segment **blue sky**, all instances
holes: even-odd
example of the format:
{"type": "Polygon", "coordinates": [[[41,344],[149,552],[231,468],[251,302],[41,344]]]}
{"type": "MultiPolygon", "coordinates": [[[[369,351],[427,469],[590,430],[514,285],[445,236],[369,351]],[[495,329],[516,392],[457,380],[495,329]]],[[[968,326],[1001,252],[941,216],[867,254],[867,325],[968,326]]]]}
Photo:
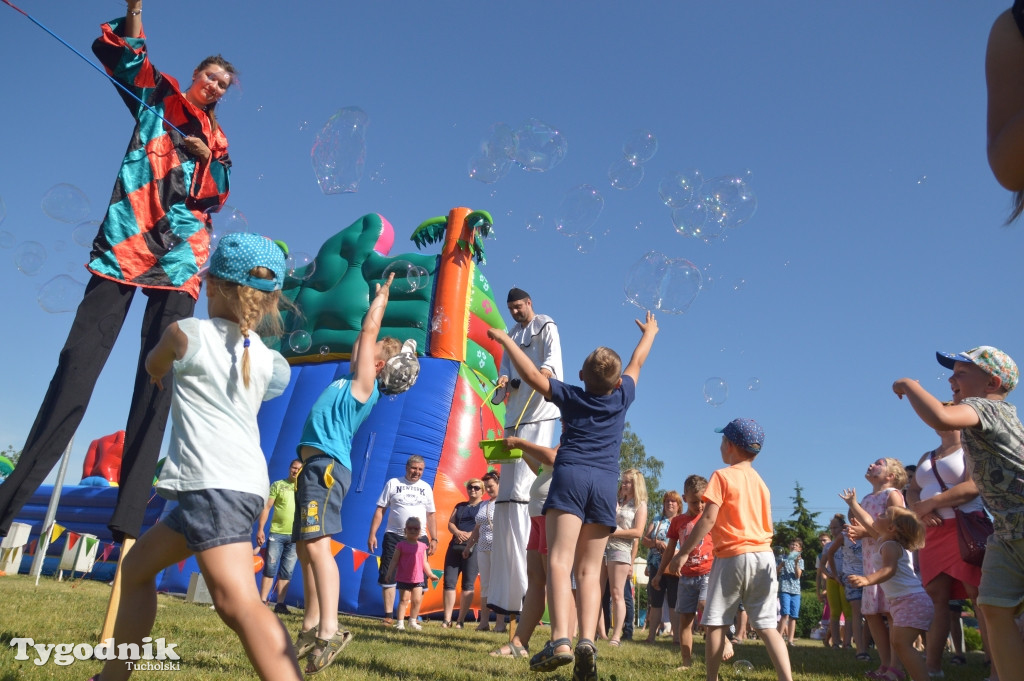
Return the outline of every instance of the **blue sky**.
{"type": "MultiPolygon", "coordinates": [[[[933,354],[992,343],[1024,362],[1020,311],[1022,226],[1002,228],[1010,196],[995,183],[985,161],[984,49],[989,27],[1008,3],[653,2],[649,3],[329,3],[289,6],[261,1],[210,3],[147,3],[143,16],[154,64],[183,80],[206,54],[220,52],[241,70],[241,87],[218,110],[235,161],[229,204],[246,214],[250,227],[309,252],[364,213],[379,212],[396,226],[396,253],[416,250],[407,238],[419,223],[461,204],[493,213],[497,237],[487,242],[487,276],[498,291],[519,285],[559,324],[569,378],[597,343],[630,353],[639,335],[631,321],[643,313],[625,301],[623,289],[628,268],[649,250],[692,261],[712,278],[684,315],[659,315],[661,328],[628,419],[650,453],[666,462],[662,486],[679,489],[688,473],[708,474],[721,465],[715,428],[740,415],[759,419],[768,435],[757,466],[772,490],[776,521],[787,518],[796,481],[821,521],[844,508],[836,493],[852,484],[865,491],[865,466],[880,455],[914,461],[938,440],[889,389],[893,380],[908,374],[942,396],[949,388],[933,354]],[[707,177],[747,173],[759,207],[752,219],[711,245],[677,234],[656,189],[661,176],[696,167],[707,177]],[[517,126],[532,117],[558,128],[569,143],[566,159],[547,173],[516,170],[489,186],[468,178],[467,163],[496,122],[517,126]],[[365,173],[357,194],[321,194],[309,161],[314,135],[333,113],[346,106],[360,106],[369,116],[365,173]],[[589,253],[553,229],[553,217],[564,193],[581,184],[594,185],[605,197],[589,253]],[[649,129],[660,143],[639,187],[625,192],[611,187],[606,172],[636,129],[649,129]],[[706,404],[701,388],[713,376],[728,382],[729,397],[717,407],[706,404]],[[536,233],[525,225],[538,212],[546,219],[536,233]]],[[[59,182],[75,185],[90,199],[89,219],[101,219],[132,122],[111,85],[73,53],[8,7],[0,7],[5,104],[0,110],[0,193],[7,210],[0,228],[16,244],[42,242],[48,257],[35,277],[16,270],[13,248],[0,250],[0,284],[8,302],[0,412],[0,446],[22,446],[71,323],[71,313],[47,314],[36,301],[39,287],[58,274],[84,280],[85,250],[73,243],[73,226],[50,219],[39,208],[44,193],[59,182]]],[[[69,482],[77,480],[88,441],[123,427],[138,346],[141,300],[137,300],[76,438],[69,482]]],[[[122,3],[51,3],[23,0],[19,5],[86,55],[102,21],[123,13],[122,3]]]]}

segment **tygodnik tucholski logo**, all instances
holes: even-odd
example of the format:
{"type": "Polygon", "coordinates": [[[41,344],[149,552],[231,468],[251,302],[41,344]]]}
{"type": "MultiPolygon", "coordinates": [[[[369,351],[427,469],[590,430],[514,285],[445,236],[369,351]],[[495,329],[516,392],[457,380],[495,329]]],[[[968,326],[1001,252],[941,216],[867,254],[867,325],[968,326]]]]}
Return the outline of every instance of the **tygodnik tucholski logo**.
{"type": "Polygon", "coordinates": [[[51,662],[59,666],[71,665],[77,660],[119,660],[124,661],[129,670],[180,670],[180,658],[175,649],[178,643],[167,644],[164,638],[154,639],[148,636],[142,639],[142,645],[134,643],[115,644],[112,637],[95,646],[87,643],[36,643],[33,638],[24,637],[12,638],[9,645],[16,648],[15,660],[26,661],[31,659],[35,665],[42,666],[51,662]]]}

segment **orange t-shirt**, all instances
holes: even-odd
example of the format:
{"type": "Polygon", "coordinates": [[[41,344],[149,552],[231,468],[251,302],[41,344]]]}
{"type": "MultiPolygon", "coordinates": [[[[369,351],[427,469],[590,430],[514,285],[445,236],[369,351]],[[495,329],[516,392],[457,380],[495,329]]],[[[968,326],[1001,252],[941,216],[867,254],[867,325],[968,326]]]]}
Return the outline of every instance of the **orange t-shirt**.
{"type": "Polygon", "coordinates": [[[714,472],[703,495],[705,502],[716,504],[719,508],[716,522],[711,531],[714,547],[714,557],[720,558],[771,550],[771,540],[774,532],[771,518],[769,490],[753,467],[734,465],[714,472]]]}
{"type": "MultiPolygon", "coordinates": [[[[681,569],[681,576],[688,577],[703,575],[710,572],[713,559],[713,545],[712,536],[709,532],[689,554],[681,569]]],[[[677,547],[681,546],[686,540],[692,531],[694,526],[700,517],[681,513],[673,518],[666,536],[671,539],[677,539],[677,547]]]]}

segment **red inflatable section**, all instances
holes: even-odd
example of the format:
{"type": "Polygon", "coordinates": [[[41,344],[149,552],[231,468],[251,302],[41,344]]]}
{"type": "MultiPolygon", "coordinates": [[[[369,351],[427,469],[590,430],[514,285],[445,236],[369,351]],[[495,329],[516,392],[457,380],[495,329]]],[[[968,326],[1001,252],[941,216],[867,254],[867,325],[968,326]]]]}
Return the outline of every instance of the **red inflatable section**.
{"type": "Polygon", "coordinates": [[[122,430],[92,441],[83,464],[82,478],[101,477],[116,485],[118,483],[126,431],[122,430]]]}

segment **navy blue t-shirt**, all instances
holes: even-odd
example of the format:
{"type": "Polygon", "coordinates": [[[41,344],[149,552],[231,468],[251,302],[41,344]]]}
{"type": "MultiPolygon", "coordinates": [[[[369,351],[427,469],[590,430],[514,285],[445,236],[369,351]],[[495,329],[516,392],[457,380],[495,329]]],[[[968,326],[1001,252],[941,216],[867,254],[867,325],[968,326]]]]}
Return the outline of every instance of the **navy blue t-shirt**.
{"type": "Polygon", "coordinates": [[[596,395],[588,393],[580,387],[563,383],[554,378],[550,379],[552,397],[551,401],[559,407],[562,415],[562,431],[556,465],[586,465],[618,474],[621,445],[627,409],[635,398],[635,381],[629,376],[623,374],[621,387],[606,395],[596,395]]]}

